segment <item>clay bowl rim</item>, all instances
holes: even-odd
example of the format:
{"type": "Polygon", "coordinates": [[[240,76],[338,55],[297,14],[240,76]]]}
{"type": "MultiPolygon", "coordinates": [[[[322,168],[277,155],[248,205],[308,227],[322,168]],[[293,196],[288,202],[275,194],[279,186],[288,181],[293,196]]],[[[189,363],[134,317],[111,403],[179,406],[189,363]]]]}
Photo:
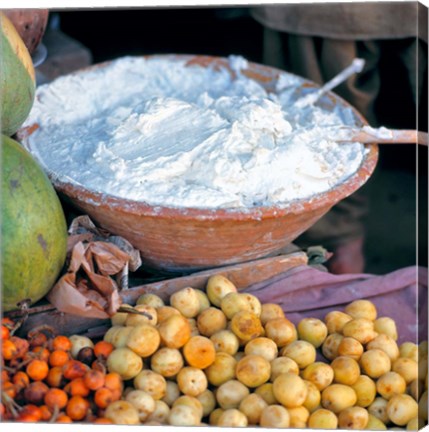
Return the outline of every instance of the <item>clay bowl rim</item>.
{"type": "MultiPolygon", "coordinates": [[[[48,169],[43,167],[52,183],[57,191],[79,206],[80,202],[93,206],[140,216],[172,218],[179,220],[258,220],[281,217],[287,214],[299,214],[325,206],[331,207],[357,190],[369,179],[375,169],[378,159],[378,144],[364,144],[368,150],[358,170],[345,181],[324,192],[302,199],[293,200],[288,203],[269,206],[257,206],[249,208],[210,208],[178,207],[149,204],[143,201],[137,201],[91,190],[82,185],[61,180],[58,175],[48,169]]],[[[286,71],[280,69],[249,61],[248,68],[242,72],[266,88],[268,92],[275,90],[269,89],[282,73],[286,73],[297,78],[302,81],[302,88],[320,88],[316,83],[286,71]]],[[[226,67],[234,77],[234,73],[228,66],[228,59],[224,57],[192,54],[155,54],[134,57],[152,59],[150,58],[181,59],[188,60],[187,65],[198,64],[202,66],[226,67]]],[[[321,102],[326,101],[346,107],[351,108],[357,124],[368,125],[367,121],[354,107],[339,96],[332,92],[328,92],[321,98],[321,102]]],[[[21,128],[17,133],[18,141],[31,153],[31,146],[27,140],[39,126],[34,124],[21,128]]],[[[108,66],[113,60],[99,63],[73,72],[69,75],[79,74],[108,66]]]]}

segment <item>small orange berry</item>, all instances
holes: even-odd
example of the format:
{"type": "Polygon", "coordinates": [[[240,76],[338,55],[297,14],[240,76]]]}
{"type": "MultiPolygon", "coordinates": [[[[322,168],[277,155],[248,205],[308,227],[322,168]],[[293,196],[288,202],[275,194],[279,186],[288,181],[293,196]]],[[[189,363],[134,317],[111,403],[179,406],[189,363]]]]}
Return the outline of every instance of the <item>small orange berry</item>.
{"type": "Polygon", "coordinates": [[[9,381],[9,374],[6,370],[2,369],[1,372],[1,383],[3,383],[7,381],[9,381]]]}
{"type": "Polygon", "coordinates": [[[97,342],[94,347],[94,353],[97,358],[100,357],[107,359],[111,352],[113,351],[114,347],[111,343],[102,340],[102,341],[97,342]]]}
{"type": "Polygon", "coordinates": [[[38,359],[48,362],[49,358],[50,352],[47,348],[41,346],[37,346],[32,349],[32,352],[35,353],[38,359]]]}
{"type": "Polygon", "coordinates": [[[114,398],[111,390],[105,387],[103,387],[95,391],[94,397],[94,401],[98,408],[104,409],[107,408],[108,405],[114,401],[114,398]]]}
{"type": "Polygon", "coordinates": [[[1,339],[4,340],[8,339],[10,335],[10,330],[4,325],[2,325],[1,328],[1,339]]]}
{"type": "Polygon", "coordinates": [[[68,401],[66,409],[66,413],[72,420],[76,421],[83,420],[86,416],[90,407],[89,401],[80,396],[74,396],[68,401]]]}
{"type": "Polygon", "coordinates": [[[73,380],[68,383],[64,388],[65,391],[72,396],[80,396],[84,397],[88,396],[90,392],[89,388],[85,385],[84,379],[81,377],[73,380]]]}
{"type": "Polygon", "coordinates": [[[25,400],[29,403],[38,405],[43,403],[44,397],[49,389],[49,388],[44,382],[40,381],[36,381],[31,383],[25,388],[24,392],[24,396],[25,400]]]}
{"type": "Polygon", "coordinates": [[[15,385],[18,391],[19,391],[25,388],[30,384],[30,380],[28,376],[25,372],[21,371],[17,371],[19,372],[16,372],[12,379],[12,381],[15,385]]]}
{"type": "Polygon", "coordinates": [[[109,419],[105,417],[99,417],[92,422],[95,424],[113,424],[113,422],[109,419]]]}
{"type": "Polygon", "coordinates": [[[59,335],[54,338],[52,342],[52,346],[53,350],[57,350],[70,351],[72,347],[72,343],[68,337],[61,335],[59,335]]]}
{"type": "Polygon", "coordinates": [[[25,339],[16,336],[12,336],[10,339],[15,345],[17,349],[17,351],[14,356],[14,357],[18,358],[22,358],[28,352],[29,348],[29,342],[25,339]]]}
{"type": "Polygon", "coordinates": [[[92,370],[87,371],[84,377],[84,381],[86,385],[90,390],[94,390],[94,391],[102,387],[103,387],[105,380],[105,375],[100,371],[90,369],[92,370]]]}
{"type": "Polygon", "coordinates": [[[57,418],[56,421],[58,423],[71,423],[73,422],[71,418],[65,414],[64,413],[60,413],[57,418]]]}
{"type": "Polygon", "coordinates": [[[17,347],[16,346],[10,339],[7,339],[2,341],[2,357],[6,360],[10,360],[15,356],[18,351],[17,347]]]}
{"type": "Polygon", "coordinates": [[[44,399],[44,403],[48,406],[48,408],[54,409],[55,405],[56,406],[60,409],[64,408],[67,405],[68,399],[67,393],[64,390],[56,388],[52,388],[48,390],[48,391],[45,395],[44,399]]]}
{"type": "Polygon", "coordinates": [[[47,338],[45,334],[41,332],[38,332],[30,337],[29,341],[32,348],[40,346],[43,346],[47,344],[47,338]]]}
{"type": "Polygon", "coordinates": [[[18,422],[25,423],[29,422],[30,423],[34,423],[39,421],[39,419],[34,415],[33,414],[19,413],[16,419],[18,422]]]}
{"type": "Polygon", "coordinates": [[[16,387],[12,382],[8,381],[2,385],[2,393],[3,393],[7,394],[10,398],[14,399],[16,397],[17,391],[16,387]]]}
{"type": "Polygon", "coordinates": [[[73,359],[71,359],[66,362],[63,367],[63,373],[65,378],[69,380],[74,380],[72,379],[83,377],[88,369],[89,369],[89,367],[81,362],[73,359]]]}
{"type": "Polygon", "coordinates": [[[29,404],[24,406],[20,412],[20,414],[25,414],[33,416],[37,418],[36,422],[42,419],[42,413],[41,408],[33,404],[29,404]]]}
{"type": "Polygon", "coordinates": [[[55,350],[50,353],[49,358],[49,362],[50,366],[54,367],[57,366],[63,366],[70,358],[69,353],[63,350],[55,350]]]}
{"type": "Polygon", "coordinates": [[[46,380],[46,381],[50,387],[59,388],[57,387],[62,387],[64,380],[63,374],[62,367],[58,366],[55,366],[49,370],[46,380]]]}
{"type": "Polygon", "coordinates": [[[40,408],[42,417],[41,418],[42,421],[46,421],[50,420],[52,416],[52,412],[49,407],[48,407],[45,405],[41,405],[40,408]]]}
{"type": "Polygon", "coordinates": [[[123,381],[121,377],[118,373],[114,372],[111,372],[105,375],[105,382],[104,386],[110,389],[111,390],[119,390],[122,394],[123,388],[123,381]]]}
{"type": "Polygon", "coordinates": [[[37,359],[33,359],[27,366],[26,368],[26,372],[29,377],[33,380],[36,381],[40,381],[44,380],[47,376],[49,371],[49,367],[46,361],[37,359]]]}

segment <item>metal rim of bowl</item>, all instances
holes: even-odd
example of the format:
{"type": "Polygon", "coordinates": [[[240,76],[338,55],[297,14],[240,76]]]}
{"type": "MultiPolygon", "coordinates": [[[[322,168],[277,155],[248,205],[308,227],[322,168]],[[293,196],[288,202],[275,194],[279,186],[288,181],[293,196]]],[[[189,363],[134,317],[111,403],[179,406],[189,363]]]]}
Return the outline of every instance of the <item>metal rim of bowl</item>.
{"type": "MultiPolygon", "coordinates": [[[[62,181],[55,173],[47,172],[49,178],[57,191],[72,200],[77,201],[89,202],[98,207],[104,207],[141,216],[175,218],[186,220],[194,219],[201,220],[259,220],[281,216],[288,213],[299,214],[311,209],[334,205],[360,188],[371,176],[376,166],[378,159],[378,144],[366,144],[367,152],[359,169],[344,182],[326,191],[307,198],[294,200],[288,203],[270,206],[257,206],[249,208],[194,208],[165,206],[127,199],[104,193],[96,192],[79,185],[62,181]]],[[[196,64],[204,66],[225,67],[229,69],[227,59],[223,57],[183,54],[155,54],[155,55],[140,56],[147,59],[156,58],[187,59],[189,65],[196,64]]],[[[280,74],[286,72],[276,68],[248,61],[248,69],[244,72],[249,78],[254,79],[266,88],[275,81],[280,74]]],[[[324,97],[329,99],[333,102],[352,109],[355,118],[363,125],[369,124],[365,118],[351,105],[339,96],[332,92],[328,92],[324,97]]],[[[31,147],[26,140],[36,129],[38,125],[32,125],[21,129],[16,135],[27,150],[31,152],[31,147]]],[[[83,73],[108,66],[112,61],[107,61],[74,71],[71,75],[83,73]]],[[[288,72],[289,75],[297,76],[303,83],[303,87],[318,88],[319,86],[311,81],[288,72]]]]}

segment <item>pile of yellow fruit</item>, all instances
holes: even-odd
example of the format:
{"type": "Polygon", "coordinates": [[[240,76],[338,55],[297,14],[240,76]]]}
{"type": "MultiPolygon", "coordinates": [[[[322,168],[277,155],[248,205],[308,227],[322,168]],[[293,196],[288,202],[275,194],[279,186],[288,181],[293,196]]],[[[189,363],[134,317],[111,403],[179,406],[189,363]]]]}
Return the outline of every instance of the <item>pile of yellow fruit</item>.
{"type": "Polygon", "coordinates": [[[238,292],[233,283],[221,275],[215,275],[208,280],[205,292],[189,287],[172,294],[168,305],[157,295],[149,293],[140,296],[134,309],[140,313],[118,313],[112,317],[112,325],[103,338],[115,347],[107,359],[108,371],[117,373],[126,381],[122,399],[109,404],[104,416],[117,424],[175,425],[186,426],[212,425],[234,427],[256,426],[271,427],[366,429],[406,428],[414,431],[427,422],[427,342],[417,345],[408,341],[398,346],[395,321],[388,317],[378,317],[374,304],[367,300],[357,300],[349,304],[344,311],[334,311],[327,314],[324,321],[314,318],[304,318],[296,326],[287,318],[279,305],[270,303],[263,304],[252,294],[238,292]]]}

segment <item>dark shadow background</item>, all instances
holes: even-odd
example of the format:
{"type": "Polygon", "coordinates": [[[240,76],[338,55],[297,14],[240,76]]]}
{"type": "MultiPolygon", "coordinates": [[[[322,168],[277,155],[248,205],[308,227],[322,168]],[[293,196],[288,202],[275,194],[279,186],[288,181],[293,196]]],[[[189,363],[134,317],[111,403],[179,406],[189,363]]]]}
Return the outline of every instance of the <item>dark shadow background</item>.
{"type": "MultiPolygon", "coordinates": [[[[262,62],[262,26],[250,17],[248,8],[172,8],[165,8],[80,10],[59,10],[57,16],[61,31],[80,42],[91,51],[94,63],[112,59],[122,56],[170,53],[200,54],[222,56],[241,55],[254,62],[262,62]]],[[[406,266],[415,264],[418,255],[420,264],[426,266],[428,262],[427,246],[428,230],[427,148],[403,145],[380,146],[380,159],[375,173],[363,188],[370,198],[370,212],[367,222],[367,239],[365,249],[367,261],[367,272],[381,274],[406,266]]],[[[383,81],[378,109],[384,125],[388,127],[414,129],[416,122],[416,114],[411,97],[400,85],[405,72],[391,65],[392,57],[387,54],[381,61],[380,68],[390,72],[383,81]]],[[[419,129],[427,131],[427,99],[419,110],[419,129]]],[[[427,96],[427,79],[422,93],[427,96]]]]}

